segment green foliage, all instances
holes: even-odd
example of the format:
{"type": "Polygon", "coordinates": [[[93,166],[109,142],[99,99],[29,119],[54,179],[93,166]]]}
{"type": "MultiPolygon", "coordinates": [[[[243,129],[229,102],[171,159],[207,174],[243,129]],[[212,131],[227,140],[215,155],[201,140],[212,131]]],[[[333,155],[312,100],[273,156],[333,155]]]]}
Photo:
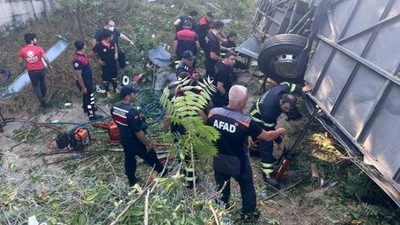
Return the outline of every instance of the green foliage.
{"type": "Polygon", "coordinates": [[[192,155],[193,151],[197,158],[201,161],[215,155],[217,151],[213,144],[219,137],[219,132],[213,127],[205,125],[203,120],[199,115],[199,111],[203,110],[208,104],[211,95],[215,88],[209,79],[199,83],[199,86],[190,86],[191,79],[185,79],[179,82],[178,80],[176,89],[185,94],[181,95],[176,95],[170,101],[168,97],[170,94],[168,89],[166,88],[161,98],[162,102],[169,112],[168,116],[172,123],[181,125],[186,129],[186,134],[183,135],[171,134],[170,138],[176,141],[175,150],[178,151],[183,160],[185,155],[192,155]],[[198,94],[192,91],[200,88],[201,90],[198,94]]]}
{"type": "Polygon", "coordinates": [[[340,182],[339,190],[332,195],[341,200],[342,208],[346,215],[352,219],[354,224],[399,224],[400,219],[399,214],[400,210],[386,210],[381,205],[390,206],[388,198],[378,186],[354,164],[345,164],[339,169],[342,173],[336,175],[340,182]]]}
{"type": "Polygon", "coordinates": [[[46,137],[47,137],[55,132],[48,129],[42,128],[44,127],[34,125],[34,126],[25,126],[13,132],[13,136],[12,138],[18,142],[27,142],[34,143],[38,142],[41,138],[46,137]]]}
{"type": "Polygon", "coordinates": [[[351,206],[349,212],[348,210],[347,215],[353,220],[353,224],[374,224],[378,225],[389,224],[400,224],[398,217],[393,214],[387,214],[387,211],[384,210],[380,207],[366,203],[363,202],[355,206],[351,206]]]}
{"type": "Polygon", "coordinates": [[[83,9],[90,10],[94,10],[98,8],[102,3],[102,1],[100,0],[58,0],[57,2],[68,10],[74,12],[76,11],[78,6],[82,7],[80,8],[83,9]]]}
{"type": "Polygon", "coordinates": [[[346,167],[342,174],[340,182],[341,192],[345,198],[351,198],[369,200],[369,198],[374,198],[374,194],[378,191],[380,191],[374,182],[367,176],[357,167],[354,165],[346,165],[346,167]],[[377,187],[375,188],[359,188],[361,187],[377,187]]]}
{"type": "MultiPolygon", "coordinates": [[[[207,107],[211,95],[215,88],[209,78],[202,81],[198,81],[198,85],[194,86],[190,85],[192,81],[189,77],[185,79],[177,82],[176,93],[182,93],[180,94],[176,94],[170,99],[170,94],[168,88],[165,89],[162,95],[161,100],[168,112],[167,118],[174,124],[181,125],[185,130],[185,134],[182,135],[174,133],[169,135],[171,143],[174,140],[173,150],[185,165],[183,166],[191,168],[191,169],[197,178],[199,174],[197,171],[198,167],[203,167],[206,160],[217,154],[217,150],[213,143],[220,137],[219,132],[213,127],[205,125],[201,114],[204,114],[203,110],[207,107]]],[[[196,181],[193,182],[194,187],[193,190],[196,197],[196,181]]]]}
{"type": "MultiPolygon", "coordinates": [[[[0,195],[0,224],[25,224],[29,216],[36,215],[40,222],[51,224],[108,224],[138,195],[128,188],[124,180],[123,153],[109,153],[95,157],[79,158],[63,163],[61,167],[37,168],[27,168],[16,162],[7,161],[6,149],[0,149],[0,158],[5,158],[0,175],[0,195]]],[[[87,30],[87,40],[91,39],[96,28],[103,25],[105,19],[110,17],[116,21],[118,29],[135,42],[136,47],[126,46],[126,42],[121,41],[128,60],[135,68],[125,70],[129,76],[143,72],[142,66],[147,60],[147,51],[162,43],[171,45],[174,35],[174,28],[172,22],[179,16],[187,13],[192,9],[198,10],[200,18],[208,11],[214,11],[218,19],[231,18],[235,20],[224,27],[225,34],[233,30],[239,32],[238,44],[250,34],[251,22],[258,1],[250,0],[206,1],[168,0],[160,1],[156,4],[143,4],[144,1],[121,0],[117,1],[90,0],[60,0],[59,2],[70,12],[75,12],[80,3],[84,26],[87,30]]],[[[226,211],[214,204],[215,187],[203,190],[195,196],[184,185],[183,177],[179,175],[171,178],[161,180],[149,198],[149,224],[216,224],[212,210],[214,208],[219,224],[232,224],[226,211]]],[[[317,156],[327,178],[331,181],[338,180],[340,185],[337,192],[331,193],[335,198],[335,210],[347,215],[356,222],[360,221],[365,224],[399,224],[399,210],[389,210],[372,204],[372,198],[378,198],[382,193],[378,187],[356,167],[345,165],[333,165],[317,156]]],[[[169,135],[170,142],[173,138],[178,140],[173,147],[174,151],[182,150],[188,153],[197,152],[196,169],[208,158],[216,152],[211,140],[216,139],[218,135],[213,129],[209,129],[197,116],[196,109],[205,108],[210,94],[206,89],[200,96],[189,94],[188,101],[179,97],[174,103],[165,101],[167,108],[172,109],[176,103],[180,109],[174,112],[173,122],[180,122],[192,133],[183,136],[169,135]]],[[[36,142],[40,139],[44,144],[49,134],[37,127],[20,129],[14,133],[16,141],[36,142]]],[[[119,224],[143,224],[144,210],[144,197],[134,205],[123,217],[119,224]]],[[[296,154],[295,162],[291,165],[301,169],[308,169],[310,160],[309,148],[304,143],[301,147],[303,151],[296,154]]],[[[334,152],[330,145],[324,145],[322,136],[317,136],[314,141],[323,150],[317,150],[320,155],[322,151],[334,152]]],[[[88,152],[113,148],[107,145],[95,143],[89,148],[88,152]]],[[[138,160],[138,177],[146,177],[148,170],[138,160]]],[[[293,202],[297,203],[298,191],[309,191],[302,186],[294,188],[293,202]]],[[[153,141],[158,135],[156,127],[160,130],[160,123],[150,128],[153,141]]],[[[253,85],[250,91],[258,90],[258,79],[253,79],[245,86],[253,85]]],[[[266,224],[280,224],[284,220],[267,217],[266,224]]],[[[238,192],[233,192],[230,200],[236,203],[241,200],[238,192]]],[[[314,132],[323,130],[318,122],[309,129],[314,132]]],[[[215,181],[202,178],[202,186],[211,184],[215,181]]],[[[274,213],[274,209],[268,206],[264,212],[268,211],[274,213]]],[[[70,40],[75,40],[76,33],[69,35],[70,40]]],[[[323,205],[319,199],[312,204],[323,205]]],[[[64,19],[71,22],[75,19],[64,19]]],[[[288,210],[283,207],[278,210],[288,210]]],[[[338,221],[343,219],[338,215],[338,221]]],[[[325,206],[332,204],[325,202],[325,206]]]]}
{"type": "Polygon", "coordinates": [[[268,225],[280,225],[279,221],[275,219],[268,219],[267,222],[268,225]]]}
{"type": "MultiPolygon", "coordinates": [[[[225,224],[231,222],[226,210],[218,207],[215,203],[214,198],[206,194],[196,198],[189,194],[186,187],[183,183],[183,175],[179,175],[168,178],[161,178],[158,182],[155,187],[153,187],[148,199],[149,205],[148,209],[149,219],[148,217],[149,224],[200,224],[210,224],[209,221],[217,221],[221,224],[225,224]],[[219,215],[217,218],[213,217],[213,211],[219,215]]],[[[120,220],[121,224],[138,225],[143,224],[144,216],[144,210],[142,206],[145,200],[143,198],[139,203],[131,208],[120,220]]]]}

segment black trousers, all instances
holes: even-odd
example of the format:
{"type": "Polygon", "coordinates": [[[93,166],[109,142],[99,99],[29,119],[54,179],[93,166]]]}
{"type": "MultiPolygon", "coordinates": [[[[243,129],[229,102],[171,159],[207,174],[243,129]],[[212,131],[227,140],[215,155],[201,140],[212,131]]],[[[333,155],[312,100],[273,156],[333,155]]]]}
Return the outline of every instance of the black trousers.
{"type": "Polygon", "coordinates": [[[117,60],[114,61],[106,62],[105,61],[106,65],[102,66],[102,78],[104,87],[107,93],[109,90],[109,84],[111,81],[114,89],[114,91],[117,87],[117,79],[118,69],[117,60]]]}
{"type": "Polygon", "coordinates": [[[246,168],[244,172],[239,175],[231,175],[222,173],[214,170],[215,179],[218,186],[218,190],[219,192],[222,188],[226,180],[227,184],[222,192],[222,196],[221,200],[226,204],[228,204],[230,196],[230,177],[234,178],[239,184],[241,193],[242,203],[242,207],[241,211],[243,215],[249,214],[254,212],[256,208],[256,195],[253,180],[252,170],[248,158],[246,161],[246,168]]]}
{"type": "MultiPolygon", "coordinates": [[[[197,178],[198,172],[194,172],[192,163],[191,156],[190,154],[186,154],[184,160],[180,159],[180,160],[182,163],[182,172],[185,176],[185,178],[186,184],[188,189],[193,189],[194,187],[194,182],[195,178],[196,180],[197,185],[199,181],[197,178]]],[[[196,156],[195,157],[196,159],[196,156]]]]}
{"type": "Polygon", "coordinates": [[[267,163],[274,163],[275,161],[274,157],[273,156],[273,145],[274,147],[273,141],[260,141],[259,144],[259,149],[260,153],[261,161],[267,163]]]}
{"type": "Polygon", "coordinates": [[[116,80],[118,71],[117,62],[118,61],[113,61],[109,62],[106,62],[106,65],[102,66],[102,76],[103,82],[110,82],[114,80],[116,80]]]}
{"type": "Polygon", "coordinates": [[[121,69],[125,68],[126,64],[126,57],[124,51],[120,48],[118,48],[118,64],[120,69],[121,69]]]}
{"type": "Polygon", "coordinates": [[[203,34],[198,34],[200,47],[204,50],[206,46],[205,35],[206,37],[207,32],[203,34]]]}
{"type": "Polygon", "coordinates": [[[152,150],[149,152],[147,152],[145,147],[143,146],[134,146],[131,144],[122,144],[123,146],[125,157],[125,171],[127,176],[129,180],[130,185],[136,184],[137,180],[137,179],[135,175],[137,165],[136,156],[138,156],[144,160],[148,165],[152,167],[154,166],[155,170],[159,173],[163,171],[164,167],[157,157],[156,151],[152,150]]]}
{"type": "MultiPolygon", "coordinates": [[[[90,118],[94,113],[93,110],[94,109],[95,101],[93,90],[93,81],[92,76],[82,76],[83,82],[87,90],[87,93],[82,95],[82,100],[83,104],[82,107],[85,113],[87,113],[90,118]]],[[[81,88],[78,81],[76,81],[76,85],[81,92],[81,88]]]]}
{"type": "Polygon", "coordinates": [[[47,90],[45,81],[46,69],[47,68],[45,68],[38,70],[28,71],[28,74],[32,84],[34,93],[39,100],[40,101],[44,100],[47,90]]]}
{"type": "Polygon", "coordinates": [[[216,72],[215,70],[215,66],[217,62],[207,57],[206,57],[204,62],[206,69],[206,74],[212,78],[213,78],[216,72]]]}
{"type": "Polygon", "coordinates": [[[239,69],[244,70],[249,68],[242,62],[238,60],[237,59],[234,65],[235,70],[236,69],[239,69]]]}

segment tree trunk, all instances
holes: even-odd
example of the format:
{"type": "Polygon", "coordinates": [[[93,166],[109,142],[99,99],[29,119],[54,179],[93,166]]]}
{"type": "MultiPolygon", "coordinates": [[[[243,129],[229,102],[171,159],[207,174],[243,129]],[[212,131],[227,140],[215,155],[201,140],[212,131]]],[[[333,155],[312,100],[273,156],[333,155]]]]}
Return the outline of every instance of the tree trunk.
{"type": "Polygon", "coordinates": [[[43,14],[45,18],[47,23],[49,23],[49,11],[51,7],[49,7],[48,2],[47,4],[46,0],[42,0],[43,6],[44,11],[43,14]]]}
{"type": "Polygon", "coordinates": [[[76,12],[76,17],[78,25],[80,35],[82,40],[84,40],[85,36],[84,29],[81,16],[81,6],[79,2],[78,1],[76,12]]]}

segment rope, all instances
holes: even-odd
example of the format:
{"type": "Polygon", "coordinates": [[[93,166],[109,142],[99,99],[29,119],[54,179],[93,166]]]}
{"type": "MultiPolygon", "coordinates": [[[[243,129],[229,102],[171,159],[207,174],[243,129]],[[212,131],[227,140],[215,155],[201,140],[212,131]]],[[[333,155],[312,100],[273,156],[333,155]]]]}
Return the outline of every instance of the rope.
{"type": "Polygon", "coordinates": [[[35,124],[35,125],[48,128],[53,130],[57,132],[57,133],[61,133],[62,131],[58,128],[54,126],[50,126],[50,125],[46,123],[42,123],[34,121],[29,119],[19,118],[15,118],[14,122],[22,122],[35,124]]]}
{"type": "MultiPolygon", "coordinates": [[[[98,120],[81,123],[71,122],[54,122],[42,123],[28,119],[22,118],[13,118],[13,120],[8,121],[11,122],[17,122],[34,124],[38,126],[43,127],[54,130],[58,133],[62,133],[62,130],[54,126],[50,126],[55,124],[60,125],[77,125],[71,129],[66,133],[68,133],[73,130],[75,130],[80,127],[83,127],[89,130],[87,126],[87,125],[92,123],[101,121],[102,120],[110,118],[110,116],[108,116],[102,118],[98,120]]],[[[58,149],[56,148],[58,147],[53,144],[55,142],[56,138],[51,138],[47,144],[48,149],[58,149]]],[[[99,139],[91,138],[89,133],[89,140],[101,141],[105,141],[99,139]]]]}
{"type": "Polygon", "coordinates": [[[156,124],[162,121],[163,117],[165,113],[165,109],[158,98],[153,94],[149,91],[143,91],[140,95],[140,100],[139,104],[140,108],[145,114],[147,117],[151,119],[151,122],[147,122],[149,125],[156,124]]]}

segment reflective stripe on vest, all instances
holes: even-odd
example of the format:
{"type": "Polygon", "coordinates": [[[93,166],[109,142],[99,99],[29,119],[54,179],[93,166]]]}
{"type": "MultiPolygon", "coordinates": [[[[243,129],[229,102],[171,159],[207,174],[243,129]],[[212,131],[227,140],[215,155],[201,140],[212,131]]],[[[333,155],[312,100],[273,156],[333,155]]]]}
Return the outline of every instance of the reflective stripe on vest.
{"type": "Polygon", "coordinates": [[[185,171],[189,172],[193,172],[194,171],[193,168],[184,166],[185,167],[183,167],[185,171]]]}
{"type": "Polygon", "coordinates": [[[263,120],[256,117],[257,113],[262,119],[261,109],[260,111],[259,104],[260,106],[259,102],[259,98],[256,103],[256,106],[254,110],[249,113],[249,115],[253,121],[260,123],[261,123],[266,127],[272,128],[275,127],[275,123],[267,123],[263,121],[263,120]]]}
{"type": "Polygon", "coordinates": [[[189,181],[190,182],[194,181],[194,178],[192,177],[185,177],[185,179],[184,177],[185,181],[189,181]]]}
{"type": "Polygon", "coordinates": [[[271,173],[275,170],[273,170],[274,164],[272,163],[265,163],[261,162],[261,167],[262,171],[268,179],[269,178],[270,178],[271,173]]]}
{"type": "Polygon", "coordinates": [[[282,82],[284,83],[280,83],[283,84],[288,85],[290,88],[290,92],[289,90],[290,93],[295,91],[296,89],[296,84],[292,84],[288,82],[282,82]]]}

